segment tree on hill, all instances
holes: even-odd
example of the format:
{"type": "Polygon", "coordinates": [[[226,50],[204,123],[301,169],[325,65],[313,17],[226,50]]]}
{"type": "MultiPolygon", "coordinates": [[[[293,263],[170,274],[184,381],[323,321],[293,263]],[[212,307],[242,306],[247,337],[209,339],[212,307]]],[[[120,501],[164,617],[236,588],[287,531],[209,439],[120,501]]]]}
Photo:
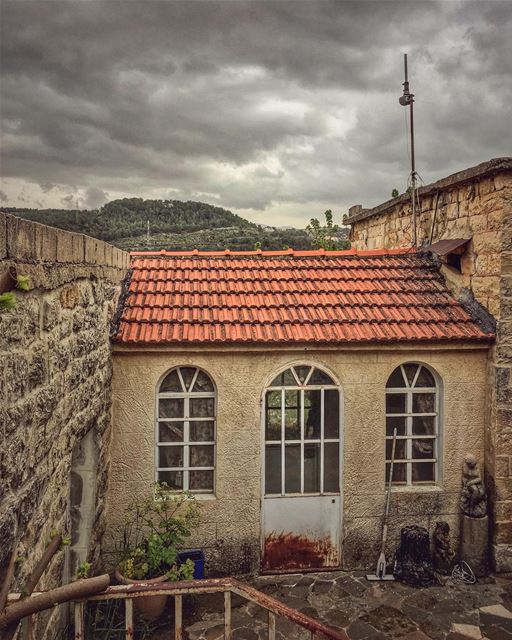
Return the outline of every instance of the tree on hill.
{"type": "Polygon", "coordinates": [[[305,229],[310,236],[314,248],[330,251],[348,249],[351,244],[346,239],[344,230],[338,225],[333,223],[333,215],[331,209],[324,211],[325,223],[323,226],[317,218],[312,218],[309,225],[305,229]]]}

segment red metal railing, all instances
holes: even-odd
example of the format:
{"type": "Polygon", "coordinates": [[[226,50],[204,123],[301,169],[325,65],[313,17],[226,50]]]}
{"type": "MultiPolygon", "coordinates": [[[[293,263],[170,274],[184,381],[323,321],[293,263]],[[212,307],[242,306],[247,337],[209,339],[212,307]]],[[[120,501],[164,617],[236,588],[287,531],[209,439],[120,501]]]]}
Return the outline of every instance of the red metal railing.
{"type": "Polygon", "coordinates": [[[235,594],[264,608],[268,613],[268,640],[276,640],[276,617],[281,616],[309,631],[311,640],[349,640],[345,632],[335,630],[298,611],[287,606],[278,600],[261,592],[254,588],[235,579],[227,578],[225,579],[208,579],[186,582],[171,582],[154,585],[122,585],[108,587],[105,591],[81,601],[75,602],[75,640],[84,640],[84,615],[86,602],[120,599],[125,600],[125,640],[134,640],[133,623],[133,599],[155,595],[167,594],[175,599],[175,625],[174,636],[175,640],[183,640],[182,599],[184,595],[199,595],[209,593],[224,593],[224,640],[231,640],[231,595],[235,594]]]}

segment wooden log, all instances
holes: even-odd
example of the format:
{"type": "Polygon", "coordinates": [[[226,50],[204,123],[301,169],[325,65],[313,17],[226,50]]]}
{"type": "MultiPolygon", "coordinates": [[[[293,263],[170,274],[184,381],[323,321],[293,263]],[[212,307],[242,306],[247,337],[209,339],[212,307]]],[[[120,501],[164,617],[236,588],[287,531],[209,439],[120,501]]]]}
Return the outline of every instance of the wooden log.
{"type": "Polygon", "coordinates": [[[110,579],[107,573],[97,577],[82,579],[64,586],[42,593],[38,595],[29,597],[9,605],[4,611],[0,613],[0,630],[6,629],[10,625],[29,615],[48,609],[65,602],[83,599],[100,592],[106,589],[110,583],[110,579]]]}
{"type": "Polygon", "coordinates": [[[24,588],[24,592],[27,596],[32,594],[40,578],[54,556],[60,548],[62,541],[62,536],[59,534],[54,536],[44,551],[43,555],[34,568],[24,588]]]}
{"type": "Polygon", "coordinates": [[[18,546],[16,543],[11,554],[4,581],[1,588],[0,593],[0,611],[3,611],[5,609],[9,592],[14,575],[14,571],[16,560],[18,553],[18,546]]]}

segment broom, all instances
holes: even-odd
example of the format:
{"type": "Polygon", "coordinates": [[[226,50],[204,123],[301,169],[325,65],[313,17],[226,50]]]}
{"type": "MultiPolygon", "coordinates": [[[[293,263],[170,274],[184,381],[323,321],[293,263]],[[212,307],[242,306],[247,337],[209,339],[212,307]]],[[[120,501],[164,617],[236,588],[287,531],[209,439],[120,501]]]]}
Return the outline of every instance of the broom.
{"type": "Polygon", "coordinates": [[[389,473],[385,512],[384,514],[380,555],[379,555],[375,574],[367,574],[366,577],[369,581],[391,581],[395,579],[393,575],[386,574],[386,565],[385,548],[387,537],[387,520],[388,520],[391,491],[396,442],[397,430],[395,427],[393,433],[392,449],[389,473]]]}

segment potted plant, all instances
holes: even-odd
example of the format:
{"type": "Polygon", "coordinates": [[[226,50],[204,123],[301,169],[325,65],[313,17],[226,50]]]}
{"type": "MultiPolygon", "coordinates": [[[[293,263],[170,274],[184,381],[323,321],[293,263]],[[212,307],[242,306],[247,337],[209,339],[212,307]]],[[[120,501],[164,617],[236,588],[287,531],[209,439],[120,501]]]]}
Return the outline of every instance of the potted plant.
{"type": "MultiPolygon", "coordinates": [[[[187,492],[174,493],[164,484],[154,484],[154,495],[144,500],[137,502],[127,510],[119,561],[115,572],[116,578],[121,584],[155,584],[166,581],[189,580],[193,578],[194,564],[193,560],[188,560],[183,564],[177,565],[177,553],[199,520],[199,510],[193,495],[187,492]]],[[[135,605],[142,614],[151,619],[157,618],[164,610],[168,596],[162,595],[135,598],[135,605]]]]}

